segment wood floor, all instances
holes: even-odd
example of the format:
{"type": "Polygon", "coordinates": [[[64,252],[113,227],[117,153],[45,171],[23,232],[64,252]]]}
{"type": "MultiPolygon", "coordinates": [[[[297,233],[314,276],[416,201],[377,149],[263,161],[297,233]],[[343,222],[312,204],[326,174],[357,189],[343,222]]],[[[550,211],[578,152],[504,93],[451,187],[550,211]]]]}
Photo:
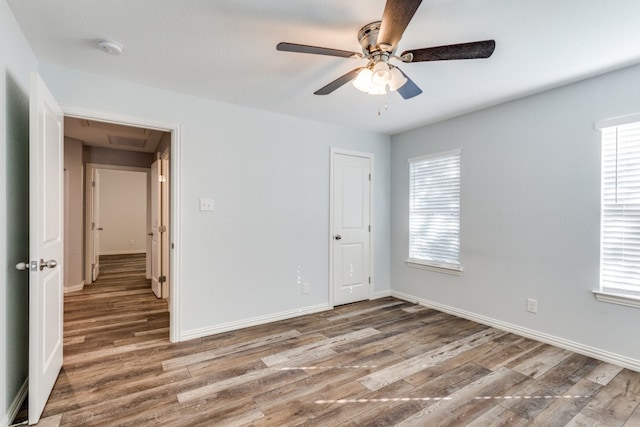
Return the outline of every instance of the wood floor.
{"type": "Polygon", "coordinates": [[[453,316],[391,298],[353,304],[320,313],[176,344],[168,342],[168,316],[166,303],[155,298],[149,288],[141,258],[104,257],[100,279],[80,292],[65,295],[65,363],[39,424],[49,426],[129,425],[210,426],[525,426],[640,426],[640,374],[453,316]]]}

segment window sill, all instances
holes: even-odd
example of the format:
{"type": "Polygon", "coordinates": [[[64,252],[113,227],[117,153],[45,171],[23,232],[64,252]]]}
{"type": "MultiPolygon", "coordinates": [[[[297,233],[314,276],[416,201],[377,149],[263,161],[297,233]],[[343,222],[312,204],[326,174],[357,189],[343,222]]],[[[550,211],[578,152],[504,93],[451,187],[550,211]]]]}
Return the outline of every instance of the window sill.
{"type": "Polygon", "coordinates": [[[422,263],[410,260],[407,260],[406,263],[408,267],[414,268],[431,271],[447,274],[458,276],[462,275],[462,271],[461,267],[447,266],[431,264],[422,263]]]}
{"type": "Polygon", "coordinates": [[[607,292],[597,291],[593,291],[595,297],[598,301],[610,303],[627,306],[631,307],[640,308],[640,297],[622,294],[618,294],[607,292]]]}

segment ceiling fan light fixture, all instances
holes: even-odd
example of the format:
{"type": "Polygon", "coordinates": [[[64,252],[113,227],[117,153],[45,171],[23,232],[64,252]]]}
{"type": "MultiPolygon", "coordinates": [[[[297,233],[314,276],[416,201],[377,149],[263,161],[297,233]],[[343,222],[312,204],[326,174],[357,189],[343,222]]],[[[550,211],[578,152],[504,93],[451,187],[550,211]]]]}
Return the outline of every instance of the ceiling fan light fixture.
{"type": "Polygon", "coordinates": [[[382,61],[378,61],[374,66],[373,70],[373,74],[371,78],[372,83],[375,85],[384,87],[388,83],[391,78],[391,74],[389,66],[386,62],[382,61]]]}
{"type": "Polygon", "coordinates": [[[408,79],[404,75],[397,67],[393,67],[390,71],[391,75],[391,78],[388,84],[390,91],[395,91],[399,89],[407,83],[408,79]]]}
{"type": "Polygon", "coordinates": [[[353,81],[353,86],[359,90],[363,92],[369,92],[372,84],[372,79],[371,79],[373,72],[368,68],[363,68],[359,73],[357,77],[353,81]]]}

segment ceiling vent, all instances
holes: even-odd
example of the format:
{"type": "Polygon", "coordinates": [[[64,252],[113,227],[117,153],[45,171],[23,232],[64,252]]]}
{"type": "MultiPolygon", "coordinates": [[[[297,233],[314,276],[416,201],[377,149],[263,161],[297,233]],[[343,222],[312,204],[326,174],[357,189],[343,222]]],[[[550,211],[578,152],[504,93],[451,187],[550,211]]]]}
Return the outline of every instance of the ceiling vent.
{"type": "Polygon", "coordinates": [[[146,144],[147,140],[143,139],[127,137],[108,135],[109,144],[118,146],[127,147],[144,148],[146,144]]]}

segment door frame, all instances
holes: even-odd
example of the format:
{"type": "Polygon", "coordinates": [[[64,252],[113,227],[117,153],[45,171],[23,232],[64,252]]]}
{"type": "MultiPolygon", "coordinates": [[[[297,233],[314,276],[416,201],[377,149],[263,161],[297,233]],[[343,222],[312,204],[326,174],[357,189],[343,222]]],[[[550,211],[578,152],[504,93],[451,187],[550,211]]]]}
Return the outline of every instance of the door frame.
{"type": "MultiPolygon", "coordinates": [[[[93,175],[93,170],[112,170],[128,172],[137,172],[146,174],[147,183],[148,183],[150,174],[150,168],[132,167],[116,165],[93,163],[87,163],[85,170],[85,206],[84,204],[85,212],[84,218],[85,226],[85,255],[84,284],[91,284],[93,281],[91,264],[93,261],[91,255],[90,247],[93,243],[93,240],[90,214],[92,210],[92,197],[93,193],[90,185],[93,175]]],[[[147,200],[149,190],[147,184],[147,200]]],[[[144,216],[148,216],[146,212],[144,216]]]]}
{"type": "Polygon", "coordinates": [[[334,229],[334,219],[333,215],[335,190],[334,187],[334,158],[336,154],[365,158],[369,159],[370,165],[371,180],[369,187],[369,215],[372,231],[369,236],[369,275],[371,279],[369,286],[369,299],[373,298],[373,292],[375,280],[373,264],[374,254],[374,241],[375,219],[373,214],[374,198],[373,186],[375,181],[374,164],[374,154],[372,153],[350,150],[334,147],[330,147],[330,183],[329,206],[329,233],[328,237],[329,247],[329,308],[334,309],[334,247],[333,243],[334,229]]]}
{"type": "Polygon", "coordinates": [[[64,115],[66,116],[128,126],[141,127],[171,133],[170,160],[170,192],[171,196],[170,205],[170,232],[169,271],[171,285],[169,291],[170,334],[169,338],[171,342],[180,342],[180,280],[179,282],[181,261],[179,241],[181,233],[180,224],[180,168],[181,128],[179,124],[158,121],[134,117],[70,106],[61,105],[64,115]]]}

